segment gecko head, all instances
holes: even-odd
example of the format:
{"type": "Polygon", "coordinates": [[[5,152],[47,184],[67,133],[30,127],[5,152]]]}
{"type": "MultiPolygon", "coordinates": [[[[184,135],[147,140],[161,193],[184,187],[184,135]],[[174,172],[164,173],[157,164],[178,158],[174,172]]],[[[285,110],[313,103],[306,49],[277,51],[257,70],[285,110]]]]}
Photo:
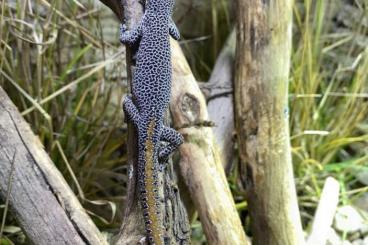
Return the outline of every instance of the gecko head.
{"type": "Polygon", "coordinates": [[[155,10],[153,11],[157,13],[170,14],[171,17],[171,15],[173,11],[174,4],[174,0],[146,0],[146,4],[149,9],[155,10]]]}

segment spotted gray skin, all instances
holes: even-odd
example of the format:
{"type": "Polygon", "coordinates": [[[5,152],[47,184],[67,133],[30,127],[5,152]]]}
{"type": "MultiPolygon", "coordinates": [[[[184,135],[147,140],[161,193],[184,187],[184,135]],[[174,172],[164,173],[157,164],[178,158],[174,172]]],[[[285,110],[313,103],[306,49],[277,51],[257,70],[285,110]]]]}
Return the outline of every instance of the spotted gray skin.
{"type": "Polygon", "coordinates": [[[138,176],[141,195],[141,200],[146,226],[147,236],[151,244],[159,245],[164,244],[162,228],[158,221],[160,201],[157,194],[157,174],[159,162],[165,162],[168,157],[183,141],[183,137],[175,130],[163,125],[164,114],[167,109],[171,94],[172,67],[171,63],[170,34],[174,39],[178,40],[180,36],[179,32],[171,18],[174,2],[173,0],[148,0],[146,4],[145,12],[139,24],[133,29],[128,31],[125,25],[121,25],[120,34],[120,39],[122,43],[132,45],[139,42],[139,46],[136,58],[136,68],[133,75],[132,92],[135,102],[133,103],[132,96],[128,96],[124,99],[123,108],[128,120],[132,121],[137,129],[138,133],[138,176]],[[163,147],[160,147],[162,141],[167,143],[163,147]],[[154,182],[154,188],[151,188],[150,181],[154,182]],[[152,200],[150,193],[154,195],[154,200],[152,200]],[[157,235],[158,231],[162,234],[157,235]]]}

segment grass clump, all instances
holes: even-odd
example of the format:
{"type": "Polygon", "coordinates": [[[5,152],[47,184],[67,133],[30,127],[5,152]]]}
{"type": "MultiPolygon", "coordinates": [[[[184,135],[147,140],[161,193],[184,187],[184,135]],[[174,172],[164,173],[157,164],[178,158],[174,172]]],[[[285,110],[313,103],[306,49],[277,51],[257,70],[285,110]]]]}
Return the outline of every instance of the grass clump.
{"type": "Polygon", "coordinates": [[[296,167],[297,184],[301,209],[304,216],[304,224],[309,224],[326,176],[331,175],[340,181],[342,189],[340,198],[341,204],[351,203],[358,196],[367,190],[357,180],[356,175],[360,170],[368,171],[367,157],[368,135],[367,127],[368,119],[368,50],[365,45],[361,45],[355,37],[360,36],[368,42],[368,35],[367,22],[361,21],[368,18],[367,11],[368,6],[361,1],[356,1],[355,5],[344,1],[298,1],[294,8],[296,33],[294,41],[294,50],[292,58],[292,68],[290,88],[291,128],[294,163],[296,167]],[[350,22],[340,23],[345,10],[350,8],[354,13],[350,18],[350,22]]]}
{"type": "MultiPolygon", "coordinates": [[[[37,1],[1,1],[0,84],[6,91],[42,142],[54,163],[62,173],[89,213],[93,215],[96,222],[106,228],[115,226],[115,212],[121,204],[125,189],[124,185],[126,177],[124,148],[125,130],[123,126],[120,100],[124,91],[121,81],[124,76],[124,48],[118,44],[118,39],[111,41],[106,39],[106,32],[100,24],[104,16],[103,8],[92,1],[53,1],[41,0],[37,1]]],[[[4,231],[5,239],[16,241],[16,236],[21,230],[9,229],[17,223],[8,215],[4,231]]],[[[2,217],[3,208],[0,208],[0,217],[2,217]]],[[[114,30],[116,38],[118,29],[114,30]]]]}

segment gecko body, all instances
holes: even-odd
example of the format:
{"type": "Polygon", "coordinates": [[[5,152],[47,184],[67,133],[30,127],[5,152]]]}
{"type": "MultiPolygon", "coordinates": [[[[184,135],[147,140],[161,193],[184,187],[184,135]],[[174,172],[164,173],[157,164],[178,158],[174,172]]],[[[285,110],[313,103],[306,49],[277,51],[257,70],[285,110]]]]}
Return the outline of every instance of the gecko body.
{"type": "Polygon", "coordinates": [[[128,31],[125,25],[121,25],[120,39],[122,43],[132,45],[139,42],[139,45],[136,57],[136,68],[133,75],[132,88],[132,92],[133,96],[127,96],[123,102],[123,108],[128,120],[132,121],[138,132],[138,177],[141,196],[141,201],[148,239],[150,244],[163,245],[164,243],[163,235],[162,218],[159,212],[160,206],[160,201],[158,198],[158,190],[157,175],[159,162],[164,162],[168,157],[183,141],[182,136],[175,130],[164,125],[163,120],[171,95],[171,88],[172,70],[170,44],[170,34],[174,39],[179,39],[179,33],[171,18],[174,2],[174,0],[147,0],[144,14],[139,24],[131,30],[128,31]],[[164,142],[168,143],[164,147],[160,147],[160,142],[164,142]]]}

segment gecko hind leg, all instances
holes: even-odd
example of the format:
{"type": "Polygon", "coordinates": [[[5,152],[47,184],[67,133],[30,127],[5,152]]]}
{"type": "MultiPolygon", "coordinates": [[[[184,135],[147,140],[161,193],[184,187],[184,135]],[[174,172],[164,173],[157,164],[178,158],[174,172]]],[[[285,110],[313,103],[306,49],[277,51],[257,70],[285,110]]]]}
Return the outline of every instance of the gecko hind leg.
{"type": "Polygon", "coordinates": [[[172,19],[170,17],[169,26],[169,33],[175,40],[179,40],[180,38],[180,33],[176,25],[172,19]]]}
{"type": "Polygon", "coordinates": [[[133,122],[137,129],[139,127],[139,123],[140,119],[139,112],[132,100],[132,96],[128,95],[130,96],[126,96],[123,101],[123,108],[125,115],[128,120],[133,122]]]}
{"type": "Polygon", "coordinates": [[[180,145],[183,143],[183,136],[178,132],[174,129],[169,127],[164,126],[162,130],[162,133],[160,139],[162,141],[170,143],[159,150],[159,160],[167,162],[166,161],[169,155],[175,151],[178,147],[180,145]]]}

